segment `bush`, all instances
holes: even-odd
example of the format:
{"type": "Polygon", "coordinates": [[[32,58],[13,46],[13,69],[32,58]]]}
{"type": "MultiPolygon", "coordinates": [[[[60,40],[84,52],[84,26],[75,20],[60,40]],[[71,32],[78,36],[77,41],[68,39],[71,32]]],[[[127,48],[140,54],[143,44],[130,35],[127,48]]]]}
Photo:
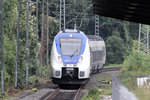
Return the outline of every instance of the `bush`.
{"type": "Polygon", "coordinates": [[[131,54],[128,56],[126,58],[123,63],[123,66],[122,73],[133,74],[139,75],[137,74],[143,75],[150,74],[150,70],[149,72],[150,68],[150,59],[149,55],[147,55],[143,52],[138,52],[137,50],[133,50],[131,54]]]}
{"type": "Polygon", "coordinates": [[[127,53],[127,47],[123,40],[119,37],[115,36],[112,36],[108,38],[106,42],[106,47],[107,53],[106,51],[107,59],[106,57],[107,64],[121,64],[123,62],[124,58],[125,55],[126,57],[127,53]]]}
{"type": "Polygon", "coordinates": [[[81,98],[83,99],[81,100],[99,100],[102,96],[103,90],[102,89],[94,88],[90,88],[88,94],[87,94],[81,98]]]}

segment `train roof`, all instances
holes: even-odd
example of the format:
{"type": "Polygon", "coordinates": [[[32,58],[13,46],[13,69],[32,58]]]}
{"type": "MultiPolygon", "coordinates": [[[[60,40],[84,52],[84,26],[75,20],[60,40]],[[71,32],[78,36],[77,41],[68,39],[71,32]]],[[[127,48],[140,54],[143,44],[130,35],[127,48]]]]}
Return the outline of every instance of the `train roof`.
{"type": "Polygon", "coordinates": [[[76,29],[65,29],[65,30],[58,32],[61,33],[82,33],[82,32],[76,29]]]}
{"type": "Polygon", "coordinates": [[[92,41],[104,41],[100,36],[92,35],[86,35],[89,40],[92,41]]]}

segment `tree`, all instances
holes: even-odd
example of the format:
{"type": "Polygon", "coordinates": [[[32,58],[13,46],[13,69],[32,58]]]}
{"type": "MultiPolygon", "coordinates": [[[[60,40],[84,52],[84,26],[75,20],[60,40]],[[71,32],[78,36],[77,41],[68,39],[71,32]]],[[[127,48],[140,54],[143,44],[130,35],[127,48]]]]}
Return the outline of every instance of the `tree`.
{"type": "Polygon", "coordinates": [[[127,53],[127,50],[126,45],[123,40],[119,37],[115,36],[113,36],[109,37],[106,41],[106,47],[107,53],[106,51],[107,57],[107,65],[108,63],[115,64],[119,64],[123,62],[125,54],[127,53]]]}
{"type": "Polygon", "coordinates": [[[17,23],[16,25],[17,19],[17,1],[15,0],[4,0],[3,7],[4,11],[3,15],[4,19],[3,21],[4,23],[4,62],[5,80],[4,78],[5,82],[5,86],[8,86],[9,87],[13,85],[12,83],[14,83],[15,72],[15,68],[16,54],[16,29],[17,23]]]}

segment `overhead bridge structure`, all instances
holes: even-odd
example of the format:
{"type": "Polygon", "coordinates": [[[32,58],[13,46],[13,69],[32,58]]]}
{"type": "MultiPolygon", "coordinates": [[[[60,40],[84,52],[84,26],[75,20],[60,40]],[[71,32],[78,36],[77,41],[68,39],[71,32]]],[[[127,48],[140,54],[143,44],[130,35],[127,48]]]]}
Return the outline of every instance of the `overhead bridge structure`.
{"type": "Polygon", "coordinates": [[[93,3],[93,9],[94,13],[99,15],[115,18],[123,20],[131,21],[139,23],[148,24],[150,24],[150,1],[148,0],[94,0],[92,1],[93,3]]]}

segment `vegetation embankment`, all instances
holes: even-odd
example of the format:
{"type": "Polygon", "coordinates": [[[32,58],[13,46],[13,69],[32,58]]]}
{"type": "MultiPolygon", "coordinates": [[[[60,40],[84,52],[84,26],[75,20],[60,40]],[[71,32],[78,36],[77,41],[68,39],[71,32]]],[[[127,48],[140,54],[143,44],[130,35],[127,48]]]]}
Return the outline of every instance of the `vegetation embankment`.
{"type": "Polygon", "coordinates": [[[105,68],[109,68],[118,67],[122,67],[122,64],[109,64],[103,67],[105,68]]]}
{"type": "Polygon", "coordinates": [[[87,94],[83,96],[81,100],[99,100],[105,96],[110,97],[111,99],[112,91],[112,74],[110,73],[105,73],[102,75],[103,74],[96,75],[93,77],[91,78],[96,78],[93,80],[95,80],[94,84],[92,80],[92,83],[89,82],[88,84],[92,84],[89,86],[88,91],[88,93],[87,94]]]}
{"type": "Polygon", "coordinates": [[[126,57],[125,62],[124,60],[123,65],[122,74],[126,74],[137,75],[149,75],[150,73],[150,56],[142,52],[138,52],[137,50],[133,50],[130,55],[126,57]]]}
{"type": "MultiPolygon", "coordinates": [[[[131,53],[126,57],[125,58],[125,59],[122,65],[123,67],[121,72],[123,73],[121,74],[132,75],[150,75],[150,55],[148,55],[144,52],[140,51],[138,53],[137,48],[137,43],[139,42],[135,41],[133,43],[133,48],[131,53]]],[[[143,46],[140,47],[143,48],[143,46]]]]}
{"type": "Polygon", "coordinates": [[[101,89],[94,88],[90,88],[88,94],[84,95],[81,100],[99,100],[102,96],[103,90],[101,89]]]}
{"type": "Polygon", "coordinates": [[[99,100],[104,97],[102,96],[104,95],[112,95],[112,90],[111,92],[112,88],[107,89],[95,88],[90,88],[88,93],[87,94],[83,96],[81,100],[99,100]]]}
{"type": "MultiPolygon", "coordinates": [[[[150,86],[148,85],[149,79],[149,77],[146,77],[150,75],[150,55],[147,55],[145,52],[137,51],[137,43],[139,42],[135,41],[134,41],[132,52],[126,57],[124,61],[122,66],[123,66],[121,73],[121,75],[119,77],[119,81],[124,85],[132,92],[134,93],[139,100],[149,100],[150,98],[149,96],[150,90],[149,91],[150,86]]],[[[141,46],[140,49],[142,49],[145,47],[141,46]]]]}

